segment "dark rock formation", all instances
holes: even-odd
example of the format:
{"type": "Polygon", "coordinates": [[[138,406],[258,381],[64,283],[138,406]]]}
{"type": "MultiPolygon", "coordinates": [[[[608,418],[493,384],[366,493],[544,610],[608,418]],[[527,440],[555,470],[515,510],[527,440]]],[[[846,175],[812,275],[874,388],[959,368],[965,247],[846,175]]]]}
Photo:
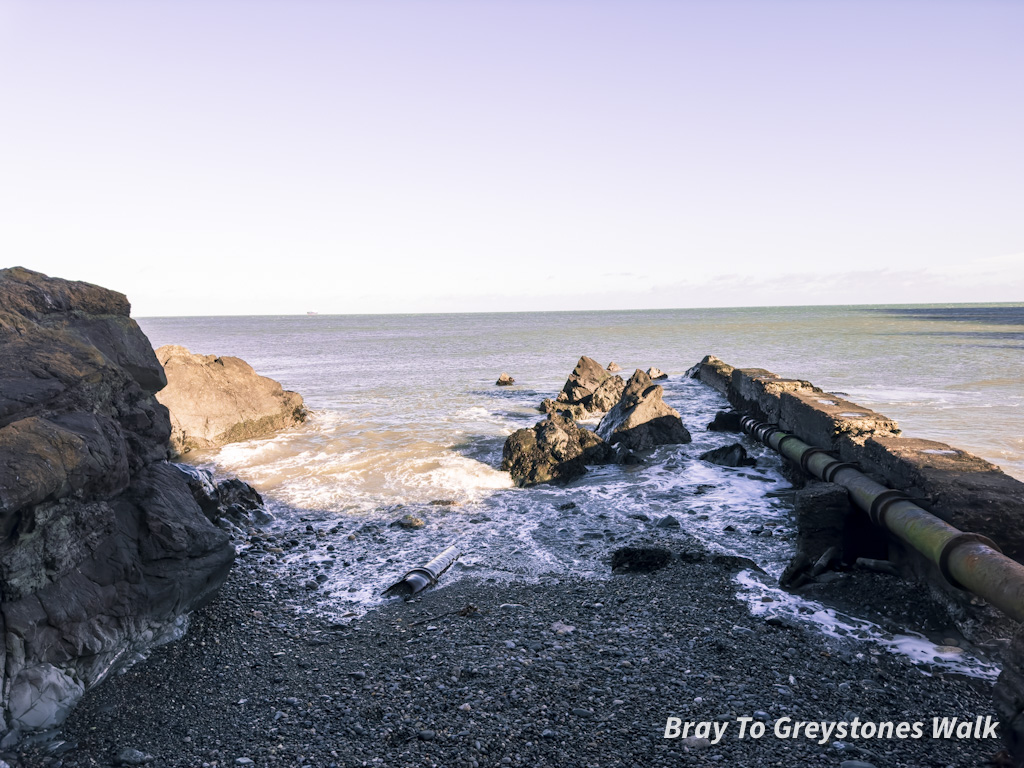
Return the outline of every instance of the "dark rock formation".
{"type": "Polygon", "coordinates": [[[183,476],[191,491],[193,498],[211,522],[230,532],[243,532],[256,525],[263,525],[272,521],[273,517],[268,511],[260,494],[249,485],[238,479],[232,478],[215,482],[211,471],[184,464],[171,464],[170,466],[178,470],[183,476]]]}
{"type": "Polygon", "coordinates": [[[663,444],[689,443],[692,438],[684,426],[678,413],[662,401],[663,390],[660,385],[654,385],[647,374],[637,369],[626,385],[620,399],[601,421],[596,433],[610,445],[621,444],[630,450],[642,450],[663,444]]]}
{"type": "Polygon", "coordinates": [[[702,460],[722,466],[733,468],[755,466],[757,461],[749,457],[744,447],[740,443],[736,443],[725,446],[702,453],[699,457],[702,460]]]}
{"type": "Polygon", "coordinates": [[[531,428],[517,430],[507,439],[503,449],[502,471],[509,471],[515,484],[521,487],[549,482],[568,481],[586,473],[585,465],[609,463],[614,460],[616,452],[594,433],[579,426],[570,419],[555,414],[531,428]]]}
{"type": "Polygon", "coordinates": [[[841,559],[844,549],[844,531],[847,519],[852,510],[848,491],[842,486],[831,483],[813,482],[797,492],[795,498],[795,508],[798,530],[796,545],[796,553],[780,578],[780,585],[786,588],[793,588],[805,581],[814,564],[830,549],[836,548],[841,559]]]}
{"type": "Polygon", "coordinates": [[[223,582],[235,556],[228,536],[205,517],[180,471],[166,463],[170,425],[167,412],[153,397],[166,379],[147,339],[130,316],[125,296],[93,285],[50,278],[21,268],[0,270],[0,632],[4,637],[0,650],[0,732],[47,728],[60,722],[84,691],[102,680],[137,651],[183,632],[185,614],[209,600],[223,582]]]}
{"type": "Polygon", "coordinates": [[[507,373],[503,371],[498,378],[496,382],[496,386],[512,386],[515,382],[514,378],[507,373]]]}
{"type": "Polygon", "coordinates": [[[641,546],[639,547],[623,547],[613,551],[611,564],[613,572],[620,573],[643,573],[652,572],[668,565],[672,558],[672,554],[668,549],[652,546],[641,546]]]}
{"type": "Polygon", "coordinates": [[[167,385],[157,396],[157,400],[170,411],[172,448],[180,454],[196,449],[209,449],[229,443],[262,437],[306,421],[306,412],[301,395],[284,389],[278,382],[257,374],[249,364],[238,358],[193,354],[180,345],[166,345],[156,350],[156,354],[166,373],[167,385]]]}
{"type": "Polygon", "coordinates": [[[626,384],[619,376],[611,375],[592,359],[584,355],[579,361],[555,400],[545,398],[540,407],[541,411],[548,414],[559,414],[578,420],[588,418],[597,413],[603,413],[612,408],[619,399],[626,384]]]}
{"type": "Polygon", "coordinates": [[[741,420],[742,416],[739,412],[733,411],[718,411],[715,416],[714,420],[707,426],[707,431],[715,431],[742,432],[741,420]]]}

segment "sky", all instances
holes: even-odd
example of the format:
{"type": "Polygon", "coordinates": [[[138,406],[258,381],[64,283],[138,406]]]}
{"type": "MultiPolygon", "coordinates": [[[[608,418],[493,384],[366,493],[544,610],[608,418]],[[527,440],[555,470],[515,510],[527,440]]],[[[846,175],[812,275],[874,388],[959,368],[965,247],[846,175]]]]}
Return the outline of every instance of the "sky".
{"type": "Polygon", "coordinates": [[[1024,301],[1024,3],[1013,0],[671,0],[396,0],[0,1],[0,263],[112,287],[129,295],[135,316],[608,309],[722,306],[1024,301]]]}

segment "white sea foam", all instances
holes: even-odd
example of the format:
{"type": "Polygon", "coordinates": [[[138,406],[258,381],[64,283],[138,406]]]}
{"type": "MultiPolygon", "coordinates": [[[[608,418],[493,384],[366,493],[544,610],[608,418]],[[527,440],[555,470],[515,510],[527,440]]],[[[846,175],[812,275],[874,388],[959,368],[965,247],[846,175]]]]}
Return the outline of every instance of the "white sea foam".
{"type": "Polygon", "coordinates": [[[1001,669],[996,665],[978,658],[962,650],[937,645],[921,634],[909,632],[892,634],[873,622],[837,611],[818,602],[796,596],[768,583],[748,569],[738,574],[735,579],[741,588],[737,596],[745,600],[754,615],[784,616],[799,623],[813,626],[826,636],[864,642],[904,656],[916,664],[987,680],[995,680],[1001,669]]]}

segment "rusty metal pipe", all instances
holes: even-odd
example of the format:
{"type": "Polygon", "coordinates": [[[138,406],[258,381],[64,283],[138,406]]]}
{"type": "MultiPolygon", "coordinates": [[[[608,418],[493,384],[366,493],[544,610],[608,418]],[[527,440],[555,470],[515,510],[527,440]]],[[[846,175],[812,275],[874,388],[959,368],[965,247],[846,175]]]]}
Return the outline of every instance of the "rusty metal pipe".
{"type": "Polygon", "coordinates": [[[855,504],[867,513],[873,523],[887,530],[930,560],[951,586],[972,592],[1017,621],[1024,621],[1024,566],[1001,553],[997,544],[982,535],[962,531],[941,520],[909,499],[903,492],[881,485],[863,474],[857,465],[840,461],[823,449],[812,446],[773,425],[745,416],[741,421],[744,431],[770,447],[817,478],[844,486],[855,504]]]}
{"type": "Polygon", "coordinates": [[[403,578],[385,590],[382,595],[389,597],[400,596],[408,598],[427,588],[435,585],[440,577],[461,555],[459,549],[454,545],[447,548],[441,553],[423,566],[408,571],[403,578]]]}

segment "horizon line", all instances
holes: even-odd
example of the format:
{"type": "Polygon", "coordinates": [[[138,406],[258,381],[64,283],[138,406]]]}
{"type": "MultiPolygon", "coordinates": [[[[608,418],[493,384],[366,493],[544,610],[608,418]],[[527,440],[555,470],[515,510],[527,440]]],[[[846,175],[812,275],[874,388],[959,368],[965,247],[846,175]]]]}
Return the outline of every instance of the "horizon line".
{"type": "Polygon", "coordinates": [[[611,309],[532,310],[474,310],[439,312],[354,312],[342,313],[309,311],[302,313],[152,315],[129,315],[134,319],[228,318],[289,317],[346,317],[488,315],[549,314],[661,312],[704,310],[794,309],[839,308],[862,309],[971,307],[1024,307],[1024,300],[1018,301],[976,302],[919,302],[872,304],[787,304],[765,305],[708,306],[611,309]]]}

